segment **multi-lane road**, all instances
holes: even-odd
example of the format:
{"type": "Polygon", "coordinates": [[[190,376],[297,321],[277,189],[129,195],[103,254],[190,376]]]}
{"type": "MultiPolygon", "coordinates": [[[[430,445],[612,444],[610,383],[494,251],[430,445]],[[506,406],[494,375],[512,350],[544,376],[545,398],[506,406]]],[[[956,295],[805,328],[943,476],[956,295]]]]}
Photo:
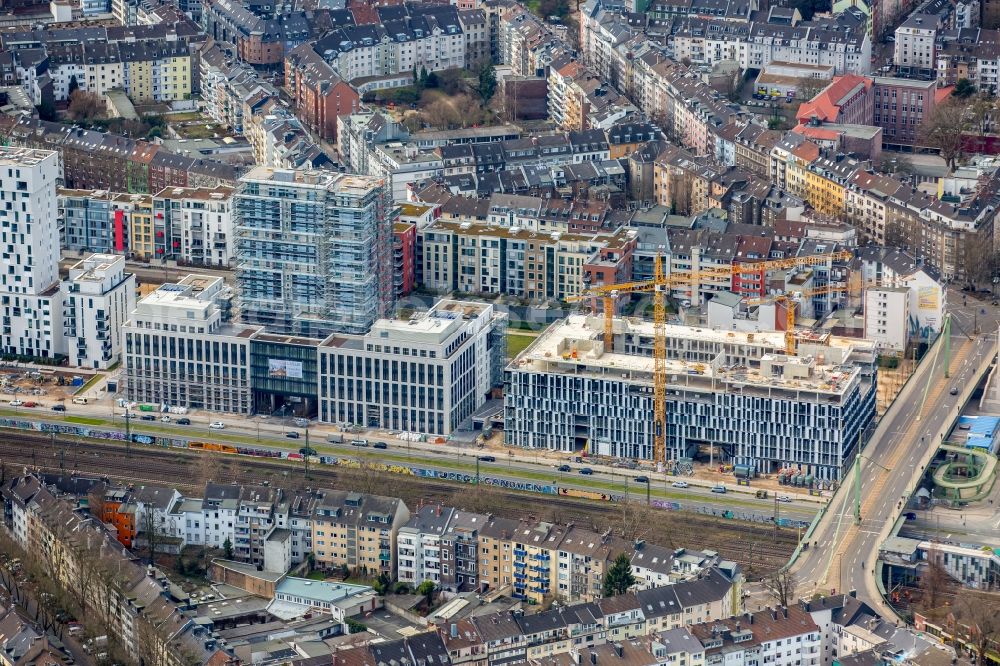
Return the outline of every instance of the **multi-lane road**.
{"type": "Polygon", "coordinates": [[[862,453],[861,524],[854,524],[855,492],[853,482],[845,482],[830,503],[810,540],[811,544],[796,561],[793,570],[804,587],[820,590],[857,590],[859,597],[891,617],[891,612],[884,603],[876,585],[875,570],[879,546],[898,517],[910,492],[948,429],[988,368],[996,353],[997,337],[992,328],[996,326],[995,308],[980,314],[981,302],[975,302],[975,313],[965,308],[954,308],[952,313],[964,329],[972,334],[974,317],[981,314],[980,323],[988,319],[986,331],[970,340],[956,325],[952,327],[950,378],[943,377],[944,356],[928,356],[880,422],[862,453]]]}
{"type": "MultiPolygon", "coordinates": [[[[698,479],[570,461],[513,449],[503,450],[403,441],[391,436],[343,434],[344,443],[327,442],[327,433],[310,431],[309,446],[320,454],[431,469],[441,472],[495,478],[517,483],[529,483],[592,491],[642,502],[648,499],[675,502],[679,508],[720,515],[731,512],[731,517],[765,523],[777,517],[809,524],[824,500],[786,489],[777,494],[787,501],[776,502],[773,491],[767,500],[755,498],[755,488],[740,487],[734,482],[725,483],[726,493],[711,492],[714,483],[698,479]],[[353,437],[364,438],[368,446],[352,446],[353,437]],[[374,448],[377,442],[384,443],[386,448],[374,448]],[[688,487],[676,487],[674,483],[685,483],[688,487]],[[589,469],[591,474],[580,473],[589,469]]],[[[302,430],[277,419],[227,420],[224,430],[211,429],[208,424],[219,417],[208,415],[189,415],[192,424],[183,426],[131,418],[130,429],[133,434],[211,441],[297,451],[307,443],[302,430]],[[294,431],[301,435],[291,440],[284,434],[294,431]]],[[[113,420],[107,418],[107,407],[67,405],[69,418],[82,419],[92,428],[124,429],[124,421],[120,413],[113,420]]],[[[66,425],[65,417],[51,412],[45,404],[39,408],[13,410],[7,407],[0,408],[0,416],[17,416],[31,421],[66,425]]]]}

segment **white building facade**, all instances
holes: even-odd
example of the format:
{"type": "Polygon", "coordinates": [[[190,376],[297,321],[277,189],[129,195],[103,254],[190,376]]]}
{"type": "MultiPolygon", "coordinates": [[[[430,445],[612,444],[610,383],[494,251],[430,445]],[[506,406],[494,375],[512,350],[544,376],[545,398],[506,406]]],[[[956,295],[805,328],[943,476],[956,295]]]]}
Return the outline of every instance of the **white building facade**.
{"type": "Polygon", "coordinates": [[[123,335],[127,398],[132,401],[205,409],[211,411],[250,414],[251,396],[249,375],[250,341],[261,329],[228,325],[223,322],[222,311],[215,299],[223,297],[223,278],[189,275],[176,284],[165,284],[139,302],[123,327],[123,335]]]}
{"type": "Polygon", "coordinates": [[[442,299],[430,310],[405,321],[379,319],[366,336],[330,336],[319,346],[319,421],[360,425],[423,433],[448,434],[484,403],[491,388],[500,384],[504,352],[505,317],[495,312],[491,305],[442,299]]]}
{"type": "Polygon", "coordinates": [[[164,226],[170,229],[174,240],[173,256],[182,262],[207,266],[229,266],[234,257],[233,212],[233,189],[228,187],[206,188],[178,188],[164,188],[154,198],[154,207],[165,215],[164,226]]]}
{"type": "Polygon", "coordinates": [[[59,288],[58,265],[60,254],[60,237],[58,226],[56,182],[60,176],[59,155],[53,151],[2,147],[0,151],[0,202],[0,242],[3,246],[4,269],[0,275],[0,313],[2,320],[0,331],[0,355],[54,359],[63,349],[62,300],[59,288]]]}
{"type": "Polygon", "coordinates": [[[122,327],[135,306],[136,276],[125,271],[126,263],[123,255],[94,254],[70,268],[69,276],[62,284],[63,329],[70,365],[98,369],[107,369],[120,360],[122,327]]]}

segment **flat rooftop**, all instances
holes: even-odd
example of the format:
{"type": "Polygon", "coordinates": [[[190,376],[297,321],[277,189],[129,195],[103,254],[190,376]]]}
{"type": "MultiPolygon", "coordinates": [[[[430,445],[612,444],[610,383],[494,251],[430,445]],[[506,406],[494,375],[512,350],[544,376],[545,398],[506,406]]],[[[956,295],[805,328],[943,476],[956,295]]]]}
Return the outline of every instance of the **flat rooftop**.
{"type": "Polygon", "coordinates": [[[123,269],[125,263],[124,256],[120,255],[102,254],[93,254],[79,261],[70,268],[70,271],[79,270],[83,272],[72,279],[75,281],[90,281],[99,282],[105,280],[107,272],[113,269],[115,264],[120,262],[123,269]]]}
{"type": "Polygon", "coordinates": [[[56,155],[55,151],[47,150],[0,146],[0,164],[11,166],[34,166],[51,156],[56,155]]]}
{"type": "Polygon", "coordinates": [[[257,166],[244,175],[244,179],[251,181],[263,181],[292,184],[299,186],[308,186],[350,196],[363,197],[373,190],[384,185],[384,179],[375,177],[315,170],[301,170],[279,169],[263,166],[257,166]]]}
{"type": "MultiPolygon", "coordinates": [[[[802,391],[836,397],[845,394],[861,376],[857,364],[836,362],[850,354],[857,342],[827,334],[804,331],[797,336],[806,354],[795,356],[785,355],[784,332],[742,332],[669,325],[664,328],[668,343],[667,373],[670,386],[712,392],[758,388],[802,391]],[[710,361],[683,360],[669,357],[672,342],[680,339],[690,340],[695,350],[711,353],[701,345],[706,341],[717,343],[723,351],[710,361]],[[754,353],[746,353],[750,365],[744,363],[727,365],[724,355],[741,356],[738,347],[757,349],[754,353]]],[[[651,355],[603,351],[603,318],[573,315],[552,325],[508,365],[509,370],[583,375],[606,378],[618,377],[627,382],[652,384],[654,362],[651,355]]],[[[653,338],[653,322],[634,319],[615,319],[615,336],[624,335],[634,345],[640,337],[653,338]]]]}
{"type": "Polygon", "coordinates": [[[358,595],[372,593],[373,589],[369,586],[327,582],[295,577],[286,577],[276,586],[276,594],[292,595],[301,598],[333,603],[358,595]]]}

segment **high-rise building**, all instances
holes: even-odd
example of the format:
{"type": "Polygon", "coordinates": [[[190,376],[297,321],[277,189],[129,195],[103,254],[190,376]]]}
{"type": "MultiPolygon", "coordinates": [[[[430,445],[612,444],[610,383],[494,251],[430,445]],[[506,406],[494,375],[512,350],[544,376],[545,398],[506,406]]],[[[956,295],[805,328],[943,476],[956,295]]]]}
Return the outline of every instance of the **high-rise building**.
{"type": "Polygon", "coordinates": [[[126,272],[125,256],[93,253],[70,268],[68,278],[62,283],[63,301],[63,331],[70,365],[98,369],[107,369],[118,361],[121,349],[121,329],[135,306],[135,275],[126,272]]]}
{"type": "Polygon", "coordinates": [[[53,358],[62,351],[62,328],[61,297],[58,278],[58,263],[60,254],[56,191],[57,180],[60,175],[58,154],[53,151],[6,147],[0,147],[0,243],[2,247],[3,265],[0,271],[0,313],[2,320],[0,331],[0,354],[30,357],[53,358]]]}
{"type": "Polygon", "coordinates": [[[334,333],[364,334],[378,318],[390,315],[393,306],[392,229],[398,214],[385,181],[377,178],[323,172],[256,167],[242,178],[234,206],[235,213],[237,280],[241,316],[245,322],[262,325],[274,333],[321,337],[334,333]]]}

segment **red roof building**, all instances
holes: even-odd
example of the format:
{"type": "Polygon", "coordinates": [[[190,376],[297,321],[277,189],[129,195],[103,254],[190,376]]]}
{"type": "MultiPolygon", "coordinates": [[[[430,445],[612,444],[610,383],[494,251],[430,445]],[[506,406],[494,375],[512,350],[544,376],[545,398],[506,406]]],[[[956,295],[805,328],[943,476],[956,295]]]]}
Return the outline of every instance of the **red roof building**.
{"type": "Polygon", "coordinates": [[[873,97],[870,93],[874,82],[871,78],[850,74],[834,77],[832,83],[813,98],[800,106],[797,116],[799,123],[806,124],[810,122],[872,125],[874,113],[873,97]]]}

